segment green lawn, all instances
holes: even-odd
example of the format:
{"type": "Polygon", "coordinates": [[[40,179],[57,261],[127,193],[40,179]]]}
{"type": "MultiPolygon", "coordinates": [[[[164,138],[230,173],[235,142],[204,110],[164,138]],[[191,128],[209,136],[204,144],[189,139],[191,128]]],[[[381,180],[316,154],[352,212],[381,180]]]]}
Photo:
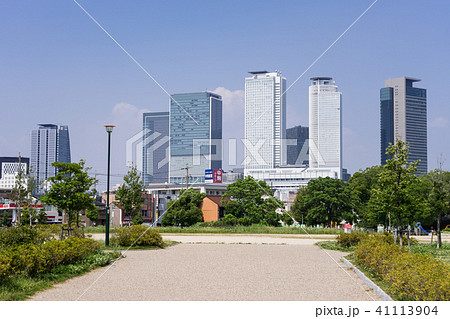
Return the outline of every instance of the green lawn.
{"type": "Polygon", "coordinates": [[[443,243],[443,244],[439,250],[438,248],[437,250],[435,242],[432,247],[431,245],[427,243],[418,243],[420,244],[412,245],[411,247],[411,251],[415,253],[430,255],[435,258],[440,260],[448,264],[450,264],[450,244],[448,243],[443,243]]]}

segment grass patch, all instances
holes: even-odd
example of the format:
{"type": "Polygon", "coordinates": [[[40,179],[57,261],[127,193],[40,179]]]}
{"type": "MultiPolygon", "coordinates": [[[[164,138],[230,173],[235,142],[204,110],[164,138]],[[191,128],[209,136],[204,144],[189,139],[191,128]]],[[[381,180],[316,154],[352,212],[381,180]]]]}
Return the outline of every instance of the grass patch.
{"type": "Polygon", "coordinates": [[[437,250],[435,242],[431,247],[429,243],[419,243],[411,246],[411,252],[416,253],[427,255],[429,255],[448,264],[450,264],[450,243],[443,243],[440,249],[438,249],[437,250]]]}
{"type": "Polygon", "coordinates": [[[339,229],[321,228],[307,228],[305,229],[297,227],[282,227],[260,226],[253,225],[251,226],[242,226],[220,227],[206,227],[194,226],[182,228],[178,227],[159,227],[158,229],[160,233],[200,233],[223,234],[295,234],[339,234],[344,231],[339,229]]]}
{"type": "MultiPolygon", "coordinates": [[[[100,233],[105,233],[106,231],[106,230],[105,226],[100,225],[98,226],[92,226],[86,227],[84,228],[84,232],[85,234],[100,233]]],[[[119,227],[110,227],[109,232],[112,233],[116,233],[119,227]]]]}
{"type": "Polygon", "coordinates": [[[73,264],[60,266],[56,267],[49,272],[32,277],[24,274],[11,278],[7,278],[0,282],[0,300],[5,301],[9,301],[26,300],[37,292],[51,288],[53,284],[61,282],[74,277],[82,275],[92,270],[106,265],[122,255],[118,252],[104,252],[100,250],[89,255],[84,259],[73,264]]]}
{"type": "Polygon", "coordinates": [[[354,247],[343,247],[339,245],[336,241],[320,241],[315,243],[315,245],[316,245],[323,249],[331,250],[335,250],[345,252],[350,252],[354,251],[354,247]]]}

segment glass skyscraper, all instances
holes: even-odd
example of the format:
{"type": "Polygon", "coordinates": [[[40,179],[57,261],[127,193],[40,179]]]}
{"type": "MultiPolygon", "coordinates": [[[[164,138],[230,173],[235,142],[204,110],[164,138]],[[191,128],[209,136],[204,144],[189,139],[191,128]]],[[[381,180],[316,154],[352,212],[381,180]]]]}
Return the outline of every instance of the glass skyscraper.
{"type": "Polygon", "coordinates": [[[286,130],[287,148],[287,165],[304,166],[302,165],[309,166],[309,142],[308,144],[309,136],[309,127],[303,127],[299,125],[286,130]]]}
{"type": "Polygon", "coordinates": [[[68,126],[64,125],[46,124],[39,124],[38,130],[32,130],[31,147],[31,168],[33,173],[36,177],[37,182],[40,183],[57,174],[57,169],[51,165],[55,162],[71,163],[70,144],[68,126]]]}
{"type": "Polygon", "coordinates": [[[418,174],[427,172],[427,102],[426,89],[413,87],[413,83],[421,80],[419,79],[404,77],[385,80],[385,87],[380,90],[380,148],[381,165],[385,164],[388,157],[385,153],[389,143],[394,144],[397,138],[409,144],[409,155],[408,162],[419,160],[417,175],[418,174]]]}
{"type": "Polygon", "coordinates": [[[204,182],[205,172],[206,169],[222,169],[222,96],[208,92],[201,92],[199,93],[172,94],[170,101],[170,115],[169,119],[170,135],[170,153],[169,176],[170,182],[181,183],[186,183],[186,167],[188,167],[189,178],[189,182],[204,182]]]}
{"type": "Polygon", "coordinates": [[[313,77],[309,90],[309,164],[311,168],[316,168],[339,167],[339,174],[342,174],[342,123],[341,119],[342,109],[342,93],[338,92],[338,88],[331,77],[313,77]]]}
{"type": "Polygon", "coordinates": [[[244,169],[269,169],[282,166],[286,164],[286,151],[284,142],[286,131],[286,95],[284,94],[286,89],[286,79],[278,72],[257,71],[255,72],[249,72],[253,76],[245,78],[245,156],[244,169]]]}
{"type": "Polygon", "coordinates": [[[169,181],[169,112],[148,112],[143,114],[143,132],[142,143],[143,147],[142,154],[143,158],[142,163],[143,181],[146,186],[151,183],[164,183],[169,181]]]}

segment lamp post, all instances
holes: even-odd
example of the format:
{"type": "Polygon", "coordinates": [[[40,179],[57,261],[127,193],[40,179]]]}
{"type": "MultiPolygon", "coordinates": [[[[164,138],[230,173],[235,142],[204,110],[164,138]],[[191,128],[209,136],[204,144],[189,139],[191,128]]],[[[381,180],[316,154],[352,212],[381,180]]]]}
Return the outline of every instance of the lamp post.
{"type": "Polygon", "coordinates": [[[111,134],[115,126],[113,125],[104,125],[105,129],[108,134],[108,150],[107,171],[107,203],[106,212],[105,243],[105,247],[109,247],[109,236],[110,216],[110,207],[109,198],[110,176],[110,154],[111,134]]]}

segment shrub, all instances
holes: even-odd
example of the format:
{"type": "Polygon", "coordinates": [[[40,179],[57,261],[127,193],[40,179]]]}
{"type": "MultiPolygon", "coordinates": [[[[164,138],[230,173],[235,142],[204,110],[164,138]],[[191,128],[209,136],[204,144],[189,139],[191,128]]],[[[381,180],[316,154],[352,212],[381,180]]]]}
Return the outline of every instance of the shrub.
{"type": "Polygon", "coordinates": [[[132,225],[134,226],[120,228],[110,242],[114,245],[125,246],[137,245],[135,246],[150,246],[163,247],[164,243],[162,238],[158,230],[154,228],[149,228],[143,225],[132,225]]]}
{"type": "Polygon", "coordinates": [[[437,301],[450,300],[450,267],[442,262],[429,256],[407,252],[404,248],[392,243],[392,236],[376,235],[363,239],[357,247],[355,253],[358,262],[372,271],[382,279],[390,284],[393,291],[397,294],[399,298],[404,300],[425,301],[437,301]]]}
{"type": "Polygon", "coordinates": [[[100,244],[91,239],[87,239],[72,237],[62,241],[54,240],[38,245],[30,243],[4,248],[0,251],[0,279],[25,273],[25,274],[34,275],[47,272],[53,268],[60,265],[66,265],[82,259],[88,255],[100,249],[100,244]]]}
{"type": "Polygon", "coordinates": [[[46,241],[51,239],[51,234],[47,233],[41,232],[34,228],[30,228],[27,226],[23,226],[19,227],[11,227],[4,229],[0,229],[0,247],[7,247],[26,244],[40,244],[46,241]]]}
{"type": "Polygon", "coordinates": [[[361,240],[367,236],[366,234],[360,233],[340,233],[342,234],[338,235],[336,239],[338,244],[342,247],[347,248],[354,246],[356,246],[361,240]]]}

